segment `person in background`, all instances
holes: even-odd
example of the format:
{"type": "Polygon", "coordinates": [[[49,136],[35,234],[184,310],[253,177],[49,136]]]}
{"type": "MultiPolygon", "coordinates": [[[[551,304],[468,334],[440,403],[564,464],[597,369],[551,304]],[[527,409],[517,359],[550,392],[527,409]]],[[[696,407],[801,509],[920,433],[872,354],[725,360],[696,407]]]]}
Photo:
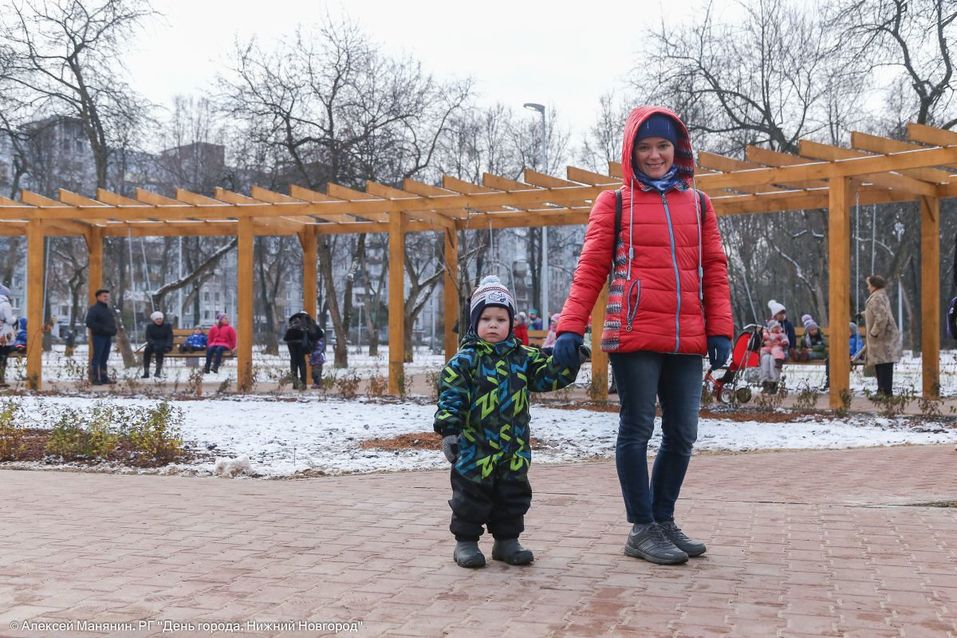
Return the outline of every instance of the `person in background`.
{"type": "Polygon", "coordinates": [[[115,316],[109,305],[110,297],[110,289],[100,289],[95,292],[96,302],[89,307],[85,320],[85,324],[91,333],[92,343],[92,355],[90,365],[90,376],[91,384],[98,385],[115,383],[109,376],[107,365],[113,337],[117,331],[115,316]]]}
{"type": "Polygon", "coordinates": [[[0,285],[0,387],[8,387],[5,378],[8,357],[10,353],[14,351],[14,345],[16,338],[16,329],[17,319],[13,311],[11,300],[12,295],[9,289],[5,285],[0,285]]]}
{"type": "Polygon", "coordinates": [[[901,357],[900,337],[885,288],[887,283],[880,275],[870,275],[865,279],[870,296],[866,299],[864,312],[865,324],[865,365],[873,366],[876,374],[879,396],[890,397],[893,393],[893,366],[901,357]]]}
{"type": "Polygon", "coordinates": [[[310,361],[312,381],[312,389],[321,389],[322,373],[325,360],[325,345],[324,331],[317,327],[317,333],[310,356],[310,361]]]}
{"type": "Polygon", "coordinates": [[[237,338],[235,330],[229,323],[228,317],[225,313],[221,313],[217,320],[217,324],[210,329],[208,339],[208,345],[204,373],[217,373],[220,366],[224,352],[235,350],[237,343],[237,338]]]}
{"type": "Polygon", "coordinates": [[[781,369],[786,358],[789,347],[789,343],[781,325],[776,319],[769,319],[762,333],[763,340],[760,352],[760,375],[762,386],[762,391],[766,394],[773,394],[777,392],[780,379],[781,369]]]}
{"type": "Polygon", "coordinates": [[[524,345],[529,345],[529,339],[527,318],[524,312],[519,312],[514,318],[513,330],[512,331],[515,337],[519,339],[520,343],[524,345]]]}
{"type": "Polygon", "coordinates": [[[707,196],[693,188],[695,162],[689,131],[674,112],[663,107],[641,106],[631,110],[624,127],[620,226],[616,228],[617,192],[603,191],[596,199],[590,213],[584,241],[567,298],[562,309],[554,355],[558,365],[571,365],[583,340],[588,319],[607,278],[612,274],[600,347],[609,353],[621,404],[615,462],[628,520],[632,525],[624,547],[624,554],[659,564],[678,564],[705,553],[706,545],[688,537],[675,522],[675,509],[697,436],[703,372],[702,355],[708,355],[714,368],[724,367],[730,355],[733,325],[727,263],[715,211],[707,196]],[[648,444],[655,429],[657,404],[661,407],[662,439],[649,477],[648,444]]]}
{"type": "Polygon", "coordinates": [[[530,308],[528,315],[528,328],[532,330],[543,330],[543,321],[542,317],[538,316],[538,311],[534,308],[530,308]]]}
{"type": "Polygon", "coordinates": [[[785,360],[789,359],[793,359],[796,353],[797,344],[796,333],[793,325],[787,317],[786,307],[773,299],[768,302],[768,306],[771,314],[770,318],[777,321],[780,325],[788,341],[789,345],[785,360]]]}
{"type": "Polygon", "coordinates": [[[162,368],[165,354],[171,351],[173,346],[173,331],[171,326],[165,322],[164,314],[158,310],[150,315],[151,323],[146,327],[145,334],[146,344],[143,355],[144,372],[141,378],[149,378],[151,359],[155,354],[156,362],[155,377],[159,378],[162,374],[162,368]]]}
{"type": "Polygon", "coordinates": [[[304,310],[290,316],[283,339],[288,348],[290,360],[290,373],[293,380],[294,387],[303,389],[307,387],[306,368],[306,358],[310,357],[320,330],[310,315],[304,310]]]}
{"type": "Polygon", "coordinates": [[[207,347],[207,336],[198,325],[189,336],[184,341],[180,346],[180,352],[187,353],[192,352],[205,351],[207,347]]]}
{"type": "Polygon", "coordinates": [[[804,329],[804,336],[799,340],[798,359],[804,361],[824,360],[825,364],[825,378],[822,390],[829,389],[829,368],[828,347],[826,338],[819,326],[810,314],[804,314],[801,318],[804,329]]]}
{"type": "Polygon", "coordinates": [[[554,313],[550,319],[549,324],[548,332],[543,342],[542,347],[545,348],[552,348],[554,345],[557,338],[557,334],[556,331],[560,317],[560,313],[554,313]]]}
{"type": "Polygon", "coordinates": [[[849,351],[852,359],[857,359],[864,346],[864,341],[860,333],[859,325],[855,321],[851,321],[849,325],[849,351]]]}

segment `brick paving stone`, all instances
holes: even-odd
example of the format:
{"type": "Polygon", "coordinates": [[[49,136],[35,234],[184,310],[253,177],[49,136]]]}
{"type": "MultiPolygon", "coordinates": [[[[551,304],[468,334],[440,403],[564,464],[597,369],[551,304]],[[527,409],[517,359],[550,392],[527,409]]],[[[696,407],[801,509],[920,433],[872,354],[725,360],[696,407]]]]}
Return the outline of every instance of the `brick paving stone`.
{"type": "MultiPolygon", "coordinates": [[[[699,456],[693,460],[676,516],[684,530],[708,543],[709,553],[680,567],[660,567],[622,555],[627,529],[613,462],[604,461],[532,468],[536,493],[523,538],[536,552],[536,564],[523,569],[495,563],[482,570],[462,570],[451,561],[452,540],[448,532],[448,472],[419,472],[331,477],[292,481],[234,481],[177,477],[0,471],[0,636],[8,635],[3,619],[43,618],[214,620],[277,620],[294,613],[327,620],[363,620],[363,635],[748,636],[953,636],[957,593],[957,522],[951,509],[899,506],[957,499],[953,446],[908,447],[699,456]],[[109,493],[109,507],[92,507],[109,493]]],[[[492,539],[485,537],[481,544],[488,554],[492,539]]]]}

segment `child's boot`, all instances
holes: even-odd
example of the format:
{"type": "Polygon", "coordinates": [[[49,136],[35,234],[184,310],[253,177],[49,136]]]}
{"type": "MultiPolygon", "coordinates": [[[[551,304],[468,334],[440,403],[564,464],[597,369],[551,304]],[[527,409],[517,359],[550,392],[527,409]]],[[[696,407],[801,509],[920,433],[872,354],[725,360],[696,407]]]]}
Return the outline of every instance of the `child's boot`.
{"type": "Polygon", "coordinates": [[[516,538],[510,539],[496,539],[493,545],[492,554],[493,559],[505,562],[511,565],[526,565],[533,562],[534,556],[532,551],[523,547],[516,538]]]}
{"type": "Polygon", "coordinates": [[[453,555],[454,560],[460,567],[469,568],[477,568],[484,567],[486,563],[485,557],[479,548],[477,541],[457,541],[453,555]]]}

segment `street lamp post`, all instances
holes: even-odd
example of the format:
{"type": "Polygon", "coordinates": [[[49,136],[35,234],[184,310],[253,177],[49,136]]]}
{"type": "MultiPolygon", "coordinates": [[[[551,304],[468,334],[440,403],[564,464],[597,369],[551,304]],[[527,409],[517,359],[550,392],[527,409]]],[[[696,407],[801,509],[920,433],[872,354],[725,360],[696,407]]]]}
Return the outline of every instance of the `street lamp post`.
{"type": "MultiPolygon", "coordinates": [[[[542,319],[543,328],[547,326],[547,319],[550,315],[548,309],[549,287],[548,264],[548,236],[547,226],[542,226],[541,259],[541,307],[539,315],[542,319]]],[[[524,103],[524,108],[536,111],[540,114],[542,124],[540,150],[540,169],[544,174],[547,170],[547,135],[545,106],[537,103],[524,103]]]]}

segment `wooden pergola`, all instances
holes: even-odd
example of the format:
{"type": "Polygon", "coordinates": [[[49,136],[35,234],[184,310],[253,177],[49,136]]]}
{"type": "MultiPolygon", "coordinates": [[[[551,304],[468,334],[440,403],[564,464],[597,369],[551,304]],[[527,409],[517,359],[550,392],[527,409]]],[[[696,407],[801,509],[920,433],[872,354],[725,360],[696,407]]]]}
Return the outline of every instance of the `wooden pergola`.
{"type": "MultiPolygon", "coordinates": [[[[83,236],[89,249],[89,301],[103,280],[103,238],[107,236],[236,236],[238,240],[237,298],[238,302],[238,388],[250,388],[252,379],[253,311],[253,237],[297,234],[303,250],[303,308],[316,316],[317,235],[343,233],[389,233],[389,390],[397,395],[404,375],[404,235],[411,232],[440,232],[444,238],[444,280],[445,352],[449,358],[458,348],[451,318],[458,317],[458,231],[493,228],[583,225],[599,192],[620,186],[621,164],[611,162],[607,175],[569,166],[564,179],[525,169],[522,182],[486,173],[480,185],[445,176],[440,187],[406,179],[400,189],[369,181],[364,192],[329,183],[325,193],[292,185],[289,195],[254,187],[248,196],[218,188],[212,197],[178,189],[173,199],[138,188],[133,199],[100,188],[93,199],[61,189],[57,200],[23,190],[20,202],[0,197],[0,235],[26,235],[27,244],[28,327],[27,375],[31,388],[42,388],[43,245],[46,236],[83,236]]],[[[830,405],[837,408],[849,386],[850,248],[850,208],[852,203],[871,204],[918,201],[920,206],[923,395],[932,396],[939,388],[940,282],[940,199],[957,196],[957,133],[911,123],[907,142],[853,132],[849,149],[802,140],[797,156],[749,146],[746,162],[701,151],[696,186],[708,193],[719,216],[810,209],[828,209],[830,361],[830,405]]],[[[600,394],[607,389],[608,358],[600,349],[600,328],[592,334],[594,384],[600,394]]],[[[607,286],[595,308],[591,324],[597,328],[603,324],[607,286]]]]}

